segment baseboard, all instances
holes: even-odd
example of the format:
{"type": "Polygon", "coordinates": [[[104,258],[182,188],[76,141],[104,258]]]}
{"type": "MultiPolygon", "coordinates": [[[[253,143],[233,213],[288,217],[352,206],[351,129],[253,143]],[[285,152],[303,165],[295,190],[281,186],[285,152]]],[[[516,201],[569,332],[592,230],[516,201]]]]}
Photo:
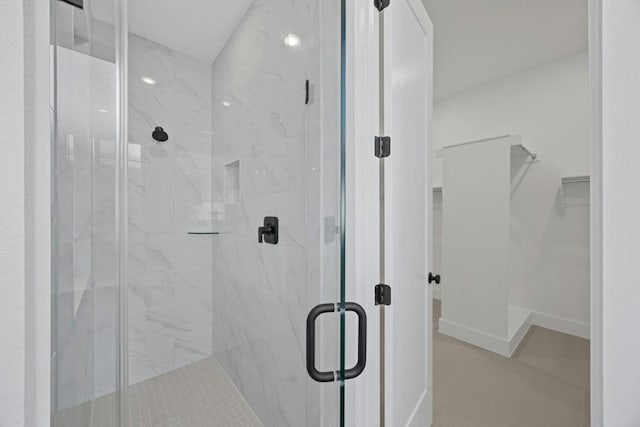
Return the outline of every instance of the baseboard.
{"type": "Polygon", "coordinates": [[[586,339],[590,339],[590,324],[547,314],[538,312],[533,312],[531,315],[531,324],[553,330],[559,332],[575,336],[586,339]]]}
{"type": "Polygon", "coordinates": [[[439,332],[454,338],[507,357],[511,357],[528,331],[533,325],[582,338],[589,339],[590,335],[590,325],[585,323],[537,312],[530,312],[513,307],[509,309],[520,311],[519,315],[513,320],[515,324],[509,325],[509,339],[496,336],[441,318],[438,323],[439,332]]]}
{"type": "Polygon", "coordinates": [[[528,310],[521,308],[511,306],[509,307],[508,332],[509,357],[512,356],[527,333],[531,326],[531,319],[532,313],[528,310]]]}
{"type": "Polygon", "coordinates": [[[471,328],[461,325],[443,318],[440,318],[439,323],[439,332],[454,338],[507,357],[511,356],[509,340],[499,337],[471,328]]]}

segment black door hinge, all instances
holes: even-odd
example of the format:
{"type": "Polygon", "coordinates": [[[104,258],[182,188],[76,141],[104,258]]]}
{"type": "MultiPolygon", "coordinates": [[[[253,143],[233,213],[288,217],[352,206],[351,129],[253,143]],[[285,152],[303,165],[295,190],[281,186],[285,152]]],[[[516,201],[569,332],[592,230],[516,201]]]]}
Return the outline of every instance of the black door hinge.
{"type": "Polygon", "coordinates": [[[391,305],[391,286],[383,284],[378,284],[375,288],[375,305],[384,305],[388,306],[391,305]]]}
{"type": "Polygon", "coordinates": [[[374,5],[378,11],[382,11],[383,10],[388,6],[390,5],[390,0],[374,0],[374,5]]]}
{"type": "Polygon", "coordinates": [[[376,136],[374,141],[375,145],[375,156],[379,158],[385,158],[389,156],[391,152],[391,137],[387,136],[376,136]]]}

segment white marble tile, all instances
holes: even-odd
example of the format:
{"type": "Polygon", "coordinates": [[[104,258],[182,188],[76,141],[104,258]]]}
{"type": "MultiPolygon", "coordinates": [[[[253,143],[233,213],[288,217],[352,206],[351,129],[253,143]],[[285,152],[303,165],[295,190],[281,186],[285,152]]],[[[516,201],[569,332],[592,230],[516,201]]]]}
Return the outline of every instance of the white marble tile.
{"type": "Polygon", "coordinates": [[[148,90],[145,88],[131,86],[128,92],[129,119],[131,123],[143,125],[151,129],[155,128],[156,124],[147,107],[148,103],[147,104],[148,90]]]}
{"type": "Polygon", "coordinates": [[[175,186],[174,197],[176,201],[187,201],[202,202],[211,199],[212,184],[211,171],[206,169],[187,168],[178,166],[175,170],[174,184],[175,186]]]}
{"type": "Polygon", "coordinates": [[[145,126],[139,122],[132,122],[129,127],[129,144],[135,144],[141,155],[141,161],[144,163],[150,163],[155,165],[170,166],[175,166],[174,146],[170,143],[159,143],[153,140],[151,135],[154,129],[154,126],[145,126]]]}
{"type": "Polygon", "coordinates": [[[129,199],[163,200],[170,199],[173,197],[174,180],[174,168],[170,166],[160,165],[144,162],[132,166],[130,165],[128,173],[129,191],[129,199]]]}
{"type": "MultiPolygon", "coordinates": [[[[174,229],[176,233],[183,234],[190,232],[206,232],[214,230],[213,220],[214,216],[213,206],[211,201],[195,202],[189,201],[176,202],[175,209],[175,222],[174,229]]],[[[218,214],[217,217],[221,218],[222,216],[218,214]]]]}
{"type": "Polygon", "coordinates": [[[241,159],[243,167],[241,170],[241,180],[243,183],[242,192],[243,196],[247,197],[302,190],[305,184],[305,178],[304,162],[299,161],[304,155],[304,149],[300,150],[296,150],[298,155],[296,160],[294,155],[279,157],[267,155],[241,159]]]}
{"type": "Polygon", "coordinates": [[[174,147],[176,162],[176,166],[186,168],[197,168],[211,171],[212,167],[212,145],[210,132],[203,132],[199,134],[182,132],[175,132],[171,140],[174,147]]]}
{"type": "Polygon", "coordinates": [[[338,300],[339,247],[336,241],[324,241],[324,217],[337,216],[338,186],[338,134],[337,23],[317,21],[337,15],[330,2],[304,1],[296,2],[256,0],[213,65],[212,84],[212,150],[214,161],[213,192],[220,190],[216,168],[229,162],[240,160],[240,203],[225,205],[225,221],[230,233],[217,236],[213,242],[213,351],[263,423],[267,425],[320,425],[320,389],[309,379],[304,366],[304,326],[308,310],[318,303],[338,300]],[[277,216],[280,221],[280,240],[278,245],[258,245],[256,231],[265,216],[277,216]],[[304,106],[304,81],[313,76],[315,104],[304,106]],[[281,37],[290,32],[300,36],[301,44],[293,49],[285,45],[281,37]]]}
{"type": "Polygon", "coordinates": [[[210,92],[209,65],[196,59],[141,37],[131,34],[129,40],[129,79],[133,88],[140,88],[146,91],[146,108],[143,116],[150,118],[151,122],[168,130],[175,131],[190,131],[197,133],[210,130],[210,92]],[[155,80],[155,85],[149,85],[142,82],[142,77],[149,77],[155,80]]]}
{"type": "Polygon", "coordinates": [[[209,103],[202,99],[196,89],[185,91],[185,87],[179,87],[166,90],[151,90],[147,91],[147,112],[151,119],[157,126],[161,126],[169,132],[186,131],[195,133],[199,133],[210,130],[210,121],[211,119],[209,115],[210,107],[209,103]]]}
{"type": "Polygon", "coordinates": [[[173,232],[173,202],[171,199],[159,200],[131,200],[128,205],[129,209],[129,217],[130,225],[136,229],[148,234],[151,233],[169,233],[173,232]]]}

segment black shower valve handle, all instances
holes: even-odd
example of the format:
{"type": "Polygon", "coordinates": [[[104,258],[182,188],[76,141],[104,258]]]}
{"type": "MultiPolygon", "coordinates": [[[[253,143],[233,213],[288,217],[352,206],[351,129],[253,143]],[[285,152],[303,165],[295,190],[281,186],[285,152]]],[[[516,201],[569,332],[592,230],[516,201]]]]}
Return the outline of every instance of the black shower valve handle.
{"type": "Polygon", "coordinates": [[[271,226],[260,226],[258,229],[258,234],[259,240],[258,238],[259,243],[263,243],[263,236],[266,234],[272,234],[273,232],[273,227],[271,226]]]}
{"type": "Polygon", "coordinates": [[[279,226],[279,222],[277,217],[264,217],[263,225],[258,227],[258,243],[278,244],[279,226]]]}

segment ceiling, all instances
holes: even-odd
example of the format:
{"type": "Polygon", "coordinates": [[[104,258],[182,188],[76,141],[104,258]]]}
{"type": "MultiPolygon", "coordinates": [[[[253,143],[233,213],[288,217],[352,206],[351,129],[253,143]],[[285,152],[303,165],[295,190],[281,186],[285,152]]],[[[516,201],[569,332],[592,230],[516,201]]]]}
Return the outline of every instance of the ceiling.
{"type": "MultiPolygon", "coordinates": [[[[587,48],[587,0],[422,0],[434,25],[435,39],[434,62],[434,97],[438,99],[453,95],[587,48]]],[[[210,63],[214,60],[245,13],[253,0],[211,1],[193,0],[136,0],[129,2],[129,30],[134,33],[210,63]]],[[[113,11],[102,11],[100,6],[108,2],[92,0],[94,16],[111,17],[113,11]]]]}
{"type": "Polygon", "coordinates": [[[587,48],[587,0],[423,0],[434,27],[434,97],[438,99],[453,95],[587,48]]]}
{"type": "MultiPolygon", "coordinates": [[[[128,2],[129,11],[128,16],[129,31],[143,37],[207,62],[212,63],[244,15],[253,0],[234,0],[230,1],[210,0],[136,0],[128,2]]],[[[110,2],[92,0],[91,5],[93,16],[108,23],[112,22],[113,11],[106,7],[110,2]]]]}

